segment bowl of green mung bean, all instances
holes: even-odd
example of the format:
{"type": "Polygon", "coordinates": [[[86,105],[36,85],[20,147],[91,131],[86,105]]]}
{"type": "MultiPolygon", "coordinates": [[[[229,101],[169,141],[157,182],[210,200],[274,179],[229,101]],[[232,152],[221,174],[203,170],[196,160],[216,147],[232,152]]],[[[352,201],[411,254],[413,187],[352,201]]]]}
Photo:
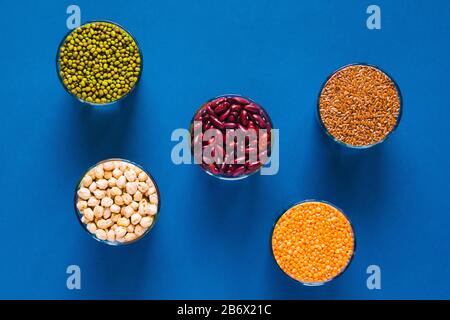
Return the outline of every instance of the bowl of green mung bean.
{"type": "Polygon", "coordinates": [[[92,105],[109,105],[115,103],[124,98],[135,88],[141,77],[143,66],[143,56],[137,42],[133,36],[121,26],[115,23],[107,21],[93,21],[82,25],[72,30],[63,38],[58,49],[56,60],[57,73],[61,83],[67,92],[80,101],[92,105]]]}

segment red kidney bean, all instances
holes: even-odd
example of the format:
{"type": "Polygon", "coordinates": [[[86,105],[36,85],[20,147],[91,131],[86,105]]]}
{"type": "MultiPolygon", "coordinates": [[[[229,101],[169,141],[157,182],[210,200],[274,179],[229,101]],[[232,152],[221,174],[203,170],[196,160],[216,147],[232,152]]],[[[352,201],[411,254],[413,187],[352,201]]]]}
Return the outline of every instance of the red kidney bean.
{"type": "Polygon", "coordinates": [[[231,104],[226,101],[222,103],[215,108],[214,111],[216,114],[220,114],[225,111],[229,109],[230,105],[231,104]]]}
{"type": "Polygon", "coordinates": [[[246,133],[247,129],[242,122],[238,124],[238,127],[242,132],[244,134],[246,133]]]}
{"type": "Polygon", "coordinates": [[[253,118],[256,123],[260,128],[264,128],[266,127],[266,123],[260,115],[255,113],[256,114],[251,114],[251,118],[253,118]]]}
{"type": "Polygon", "coordinates": [[[223,123],[216,118],[217,117],[211,116],[210,119],[211,123],[217,128],[219,129],[223,129],[223,123]]]}
{"type": "Polygon", "coordinates": [[[227,101],[227,98],[225,97],[222,97],[218,98],[214,100],[211,102],[209,102],[215,106],[219,106],[218,105],[222,104],[222,103],[227,101]]]}
{"type": "Polygon", "coordinates": [[[256,105],[252,103],[250,104],[249,104],[245,106],[244,105],[244,109],[250,112],[251,113],[259,113],[261,109],[259,108],[261,107],[256,106],[256,105]]]}
{"type": "Polygon", "coordinates": [[[207,105],[205,108],[208,114],[213,115],[211,116],[215,116],[215,114],[212,108],[210,107],[212,106],[207,105]]]}
{"type": "Polygon", "coordinates": [[[217,165],[211,164],[208,165],[208,169],[211,173],[215,174],[219,174],[220,172],[218,168],[215,166],[217,165]]]}
{"type": "Polygon", "coordinates": [[[238,104],[232,104],[230,108],[231,112],[239,112],[242,108],[242,106],[238,104]]]}
{"type": "Polygon", "coordinates": [[[242,176],[240,175],[244,174],[246,169],[245,166],[242,165],[238,167],[232,171],[232,176],[235,177],[242,176]]]}
{"type": "Polygon", "coordinates": [[[230,112],[230,109],[227,109],[221,116],[220,114],[219,120],[223,122],[224,121],[227,119],[230,114],[231,110],[230,112]]]}
{"type": "MultiPolygon", "coordinates": [[[[255,163],[250,163],[250,155],[255,153],[259,148],[267,146],[268,152],[265,154],[270,154],[270,134],[265,134],[258,138],[258,133],[260,129],[271,129],[270,119],[263,109],[255,103],[247,99],[240,97],[230,96],[215,99],[203,105],[193,119],[202,122],[202,128],[205,130],[214,128],[222,134],[224,147],[220,148],[216,146],[212,161],[220,159],[224,163],[208,165],[204,162],[201,167],[214,175],[219,175],[227,177],[237,177],[257,171],[262,165],[260,159],[255,163]],[[254,130],[257,135],[255,138],[246,136],[244,145],[238,144],[239,150],[236,150],[236,145],[235,141],[226,142],[226,130],[239,129],[241,133],[248,134],[249,129],[254,130]],[[225,151],[234,151],[234,159],[229,159],[225,151]],[[231,164],[227,164],[228,161],[231,160],[231,164]],[[236,161],[244,161],[240,164],[236,161]],[[239,158],[238,155],[244,155],[239,158]]],[[[204,148],[214,142],[214,138],[207,141],[202,141],[202,136],[196,135],[192,142],[201,142],[204,148]]],[[[193,136],[194,125],[191,128],[193,136]]]]}
{"type": "Polygon", "coordinates": [[[237,120],[235,116],[234,115],[230,115],[227,119],[228,122],[236,122],[237,120]]]}
{"type": "Polygon", "coordinates": [[[205,121],[207,122],[203,121],[203,131],[205,131],[211,128],[211,124],[210,120],[205,121]]]}
{"type": "Polygon", "coordinates": [[[245,110],[243,110],[240,112],[239,119],[242,125],[247,126],[249,124],[248,115],[247,111],[245,110]]]}
{"type": "Polygon", "coordinates": [[[261,167],[261,163],[259,161],[253,164],[248,164],[247,167],[248,172],[252,172],[257,170],[261,167]]]}
{"type": "Polygon", "coordinates": [[[231,96],[233,97],[230,97],[230,101],[231,100],[237,103],[238,104],[242,105],[246,105],[250,103],[250,101],[242,97],[235,96],[231,96]]]}
{"type": "Polygon", "coordinates": [[[231,122],[226,122],[228,123],[224,123],[223,126],[226,129],[237,129],[238,127],[239,126],[235,123],[231,122]]]}

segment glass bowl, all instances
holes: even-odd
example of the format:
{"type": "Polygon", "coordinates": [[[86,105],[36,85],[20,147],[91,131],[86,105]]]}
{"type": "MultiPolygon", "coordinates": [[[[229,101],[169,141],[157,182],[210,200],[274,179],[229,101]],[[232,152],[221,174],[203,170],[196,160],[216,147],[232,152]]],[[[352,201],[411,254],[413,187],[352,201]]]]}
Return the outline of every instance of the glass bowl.
{"type": "MultiPolygon", "coordinates": [[[[244,165],[247,169],[247,170],[242,173],[235,176],[221,172],[214,172],[209,168],[207,164],[202,161],[202,163],[198,164],[206,173],[214,177],[219,179],[224,180],[234,181],[243,179],[260,171],[261,167],[269,161],[272,143],[274,141],[271,129],[273,128],[273,124],[271,119],[269,115],[265,109],[259,104],[250,98],[244,96],[239,94],[223,94],[210,99],[197,109],[193,116],[189,128],[190,136],[191,154],[195,160],[194,151],[194,145],[192,142],[194,136],[193,131],[194,122],[201,112],[205,110],[209,103],[221,98],[226,98],[230,99],[235,98],[239,98],[247,100],[251,104],[255,106],[259,109],[259,115],[263,115],[266,126],[268,123],[268,131],[270,131],[268,138],[269,143],[267,147],[267,161],[265,162],[258,160],[260,163],[253,168],[248,169],[248,165],[244,165]]],[[[204,124],[202,120],[198,120],[202,122],[203,125],[202,130],[202,134],[204,131],[204,124]]],[[[259,134],[257,140],[259,145],[259,134]]],[[[259,159],[259,153],[257,150],[257,155],[259,159]]],[[[224,143],[225,145],[225,137],[223,137],[224,143]]],[[[234,166],[238,166],[240,164],[234,164],[234,166]]]]}
{"type": "Polygon", "coordinates": [[[347,269],[353,260],[355,254],[356,248],[356,239],[354,229],[352,223],[348,217],[340,208],[329,202],[321,200],[308,199],[308,200],[301,201],[293,204],[288,209],[284,210],[282,214],[280,214],[273,225],[272,230],[270,242],[270,246],[273,258],[276,263],[277,267],[286,275],[291,279],[297,283],[307,286],[320,286],[325,284],[341,276],[347,269]],[[345,266],[333,277],[329,279],[323,281],[313,282],[306,282],[295,278],[289,274],[279,265],[277,260],[273,251],[273,245],[272,243],[273,239],[273,235],[276,226],[281,218],[291,209],[296,206],[305,203],[321,203],[330,206],[334,208],[341,213],[344,218],[348,221],[351,230],[353,242],[353,250],[345,266]]]}
{"type": "Polygon", "coordinates": [[[366,63],[352,63],[341,67],[331,73],[323,83],[319,92],[317,101],[316,110],[316,115],[318,122],[320,126],[326,134],[329,137],[335,142],[342,146],[352,149],[367,149],[380,144],[385,141],[386,141],[397,128],[401,120],[403,112],[403,100],[401,92],[399,87],[397,83],[391,75],[382,69],[377,66],[366,63]],[[330,79],[340,71],[346,68],[353,66],[365,66],[374,68],[380,71],[386,75],[390,79],[394,85],[398,94],[399,101],[400,103],[398,116],[396,120],[396,123],[390,132],[381,140],[377,142],[367,145],[358,146],[349,144],[335,138],[328,130],[322,120],[320,113],[320,98],[323,90],[326,85],[330,79]]]}
{"type": "Polygon", "coordinates": [[[144,64],[143,55],[142,50],[138,42],[134,36],[129,31],[119,24],[111,21],[105,20],[97,20],[95,21],[89,21],[83,24],[78,27],[68,31],[59,44],[56,56],[56,70],[58,78],[61,84],[67,93],[82,103],[92,106],[107,106],[114,105],[121,101],[131,93],[137,86],[140,81],[143,70],[144,64]],[[90,102],[83,99],[79,97],[73,93],[66,87],[60,74],[60,64],[59,60],[60,56],[60,50],[64,43],[67,37],[77,30],[83,27],[94,23],[105,23],[110,24],[119,28],[129,35],[135,43],[138,49],[141,62],[140,67],[140,71],[136,81],[133,87],[125,94],[119,98],[113,101],[102,103],[90,102]]]}
{"type": "Polygon", "coordinates": [[[158,219],[160,211],[161,202],[161,198],[159,189],[155,180],[152,175],[147,172],[143,167],[131,161],[125,159],[117,158],[109,158],[101,161],[92,166],[83,173],[76,186],[74,194],[74,208],[77,219],[79,223],[86,232],[94,239],[102,243],[113,246],[119,246],[128,245],[137,241],[143,238],[152,230],[158,219]],[[84,177],[93,169],[97,166],[104,163],[110,161],[119,161],[127,163],[137,167],[147,174],[147,175],[152,181],[155,187],[157,196],[158,196],[157,213],[153,216],[153,220],[152,224],[148,228],[142,235],[133,240],[125,242],[120,242],[116,241],[112,242],[108,240],[102,240],[98,238],[92,233],[87,229],[87,225],[82,222],[81,219],[83,215],[77,207],[78,197],[77,192],[80,187],[84,177]]]}

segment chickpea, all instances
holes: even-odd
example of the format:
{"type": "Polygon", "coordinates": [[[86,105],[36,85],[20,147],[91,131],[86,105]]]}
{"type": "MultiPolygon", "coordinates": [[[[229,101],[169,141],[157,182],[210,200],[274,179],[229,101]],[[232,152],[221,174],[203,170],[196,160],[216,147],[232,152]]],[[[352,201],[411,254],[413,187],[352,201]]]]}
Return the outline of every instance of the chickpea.
{"type": "Polygon", "coordinates": [[[127,206],[124,208],[124,212],[123,214],[126,218],[130,218],[134,213],[134,211],[132,207],[131,206],[127,206]]]}
{"type": "Polygon", "coordinates": [[[86,207],[87,209],[87,202],[83,200],[79,200],[77,203],[77,205],[76,205],[78,210],[81,211],[83,211],[86,207]]]}
{"type": "Polygon", "coordinates": [[[117,238],[121,238],[124,237],[127,232],[125,228],[120,226],[116,228],[115,233],[115,234],[117,238]]]}
{"type": "Polygon", "coordinates": [[[97,189],[97,185],[95,181],[94,181],[90,184],[89,189],[92,193],[93,192],[97,189]]]}
{"type": "Polygon", "coordinates": [[[112,214],[110,208],[106,208],[105,210],[104,208],[103,217],[104,219],[108,219],[110,218],[112,214]]]}
{"type": "Polygon", "coordinates": [[[114,242],[115,240],[115,232],[113,230],[109,230],[107,233],[107,240],[111,242],[114,242]]]}
{"type": "Polygon", "coordinates": [[[87,188],[89,187],[92,182],[93,181],[91,176],[87,175],[82,179],[81,185],[87,188]]]}
{"type": "Polygon", "coordinates": [[[95,178],[100,179],[102,179],[104,175],[104,172],[103,167],[104,166],[100,165],[96,167],[95,167],[94,171],[95,175],[95,178]]]}
{"type": "Polygon", "coordinates": [[[153,194],[149,196],[149,199],[150,203],[154,204],[158,204],[158,198],[157,194],[153,194]]]}
{"type": "Polygon", "coordinates": [[[148,192],[147,190],[147,195],[150,195],[156,193],[156,188],[154,187],[149,187],[148,192]]]}
{"type": "Polygon", "coordinates": [[[116,237],[116,241],[120,243],[122,243],[126,242],[125,238],[123,237],[118,237],[120,238],[116,237]]]}
{"type": "Polygon", "coordinates": [[[90,197],[87,202],[87,205],[90,207],[94,207],[98,205],[100,201],[96,198],[94,197],[90,197]]]}
{"type": "Polygon", "coordinates": [[[105,231],[101,229],[97,229],[95,232],[96,237],[101,240],[105,240],[107,239],[107,235],[105,231]]]}
{"type": "Polygon", "coordinates": [[[146,231],[147,229],[142,227],[141,225],[136,225],[134,229],[134,233],[139,237],[143,235],[146,231]]]}
{"type": "Polygon", "coordinates": [[[127,227],[130,223],[130,220],[128,218],[122,217],[121,219],[120,217],[117,223],[119,226],[127,227]]]}
{"type": "Polygon", "coordinates": [[[88,208],[83,211],[84,217],[88,222],[95,220],[94,219],[94,211],[90,208],[88,208]]]}
{"type": "Polygon", "coordinates": [[[126,179],[130,182],[134,182],[135,181],[137,177],[136,172],[132,169],[125,171],[124,176],[125,174],[126,179]]]}
{"type": "Polygon", "coordinates": [[[99,179],[101,180],[97,180],[97,187],[100,189],[105,190],[108,186],[108,181],[104,179],[99,179]]]}
{"type": "Polygon", "coordinates": [[[113,177],[115,177],[117,179],[123,175],[123,172],[119,169],[117,168],[113,170],[113,177]]]}
{"type": "Polygon", "coordinates": [[[136,225],[140,223],[142,216],[140,214],[136,213],[134,213],[131,217],[131,223],[134,225],[136,225]]]}
{"type": "Polygon", "coordinates": [[[114,204],[110,206],[110,209],[112,213],[120,213],[121,209],[121,207],[115,204],[114,204]]]}
{"type": "Polygon", "coordinates": [[[138,176],[138,180],[141,182],[145,182],[148,178],[148,176],[145,172],[141,171],[143,172],[140,172],[138,176]]]}
{"type": "Polygon", "coordinates": [[[154,222],[154,216],[157,212],[159,199],[153,182],[145,172],[133,165],[120,161],[107,161],[90,170],[83,178],[77,191],[78,198],[76,204],[81,216],[81,221],[86,227],[90,233],[94,234],[98,239],[121,243],[132,241],[145,234],[154,222]]]}
{"type": "Polygon", "coordinates": [[[131,196],[129,194],[125,193],[122,196],[122,198],[124,202],[125,205],[129,205],[133,200],[131,196]]]}
{"type": "Polygon", "coordinates": [[[130,205],[133,210],[136,211],[137,211],[139,207],[139,203],[134,201],[132,201],[130,205]]]}
{"type": "Polygon", "coordinates": [[[149,189],[149,186],[144,182],[139,182],[138,185],[138,189],[141,193],[145,194],[149,189]]]}
{"type": "Polygon", "coordinates": [[[116,181],[117,181],[115,177],[111,177],[108,181],[108,186],[111,188],[116,186],[116,181]]]}
{"type": "Polygon", "coordinates": [[[117,187],[113,187],[112,189],[111,187],[111,195],[113,196],[122,195],[122,191],[121,189],[117,187]]]}
{"type": "Polygon", "coordinates": [[[142,200],[143,196],[143,194],[139,191],[138,191],[134,194],[133,199],[133,200],[138,202],[142,200]]]}
{"type": "Polygon", "coordinates": [[[137,192],[137,184],[134,182],[130,182],[126,183],[126,190],[128,194],[133,195],[137,192]]]}
{"type": "Polygon", "coordinates": [[[133,233],[127,233],[125,236],[125,241],[127,242],[135,240],[137,238],[135,234],[133,233]]]}
{"type": "Polygon", "coordinates": [[[77,192],[78,197],[84,200],[88,200],[91,196],[91,194],[90,190],[84,187],[82,188],[80,188],[77,192]]]}
{"type": "Polygon", "coordinates": [[[153,222],[153,217],[149,216],[148,216],[141,218],[140,224],[143,228],[147,228],[151,226],[153,222]]]}
{"type": "Polygon", "coordinates": [[[156,205],[154,204],[149,204],[147,208],[147,214],[151,215],[155,215],[156,214],[158,209],[156,205]]]}
{"type": "Polygon", "coordinates": [[[96,170],[92,169],[88,172],[88,174],[92,179],[96,179],[95,175],[95,171],[96,170]]]}
{"type": "Polygon", "coordinates": [[[113,223],[111,219],[101,219],[97,221],[97,224],[96,222],[98,228],[102,229],[106,229],[112,226],[113,223]]]}
{"type": "Polygon", "coordinates": [[[101,201],[101,205],[106,208],[106,207],[110,207],[112,206],[114,202],[113,201],[110,197],[104,197],[101,201]]]}
{"type": "Polygon", "coordinates": [[[96,225],[94,224],[96,223],[88,223],[86,229],[87,227],[87,230],[91,233],[95,233],[95,232],[97,229],[96,225]]]}
{"type": "Polygon", "coordinates": [[[106,192],[103,190],[98,189],[93,192],[93,193],[95,197],[96,198],[100,200],[106,196],[106,192]]]}
{"type": "Polygon", "coordinates": [[[113,171],[115,168],[114,163],[112,161],[108,161],[108,162],[103,163],[103,169],[106,171],[113,171]]]}
{"type": "Polygon", "coordinates": [[[127,182],[126,183],[126,178],[123,176],[119,176],[121,177],[117,178],[117,182],[116,183],[117,187],[122,188],[124,188],[127,182]]]}
{"type": "Polygon", "coordinates": [[[125,172],[127,170],[128,166],[128,164],[124,162],[121,162],[119,169],[123,172],[125,172]]]}
{"type": "Polygon", "coordinates": [[[146,181],[146,182],[149,187],[150,188],[154,188],[155,187],[153,182],[149,177],[146,181]]]}
{"type": "Polygon", "coordinates": [[[112,176],[112,172],[110,171],[105,171],[104,175],[104,179],[109,180],[112,176]]]}
{"type": "Polygon", "coordinates": [[[114,167],[117,169],[119,169],[121,165],[121,161],[114,161],[114,167]]]}
{"type": "Polygon", "coordinates": [[[106,210],[101,206],[96,206],[93,211],[94,216],[97,218],[102,218],[104,214],[104,210],[106,210]]]}

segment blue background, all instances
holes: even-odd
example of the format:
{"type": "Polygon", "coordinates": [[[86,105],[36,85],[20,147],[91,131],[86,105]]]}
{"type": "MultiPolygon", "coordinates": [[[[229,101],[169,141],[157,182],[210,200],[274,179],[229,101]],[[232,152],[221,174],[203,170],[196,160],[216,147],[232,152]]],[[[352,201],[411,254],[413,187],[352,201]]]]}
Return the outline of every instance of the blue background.
{"type": "Polygon", "coordinates": [[[0,25],[2,32],[0,86],[2,94],[0,125],[1,170],[0,193],[1,258],[0,263],[0,298],[65,299],[95,298],[204,299],[341,299],[345,298],[370,299],[450,298],[450,276],[449,129],[450,109],[448,96],[450,1],[375,1],[382,8],[382,31],[370,31],[366,27],[368,1],[240,1],[79,1],[83,22],[98,19],[119,22],[138,39],[144,55],[144,69],[139,88],[119,106],[98,110],[82,105],[67,94],[59,83],[55,70],[55,56],[58,44],[66,33],[66,7],[73,3],[62,1],[2,1],[0,25]],[[280,133],[280,171],[274,176],[255,175],[240,182],[224,182],[209,176],[193,165],[176,166],[171,161],[171,132],[177,128],[187,128],[194,111],[206,100],[222,93],[239,93],[253,98],[266,108],[280,133]],[[123,157],[143,165],[156,179],[162,195],[160,218],[152,232],[138,243],[120,248],[110,247],[94,241],[77,223],[73,210],[73,196],[75,185],[83,172],[98,161],[111,157],[123,157]],[[315,105],[321,84],[334,69],[351,62],[365,62],[378,65],[392,75],[401,88],[404,100],[404,114],[399,128],[384,144],[363,152],[348,152],[324,135],[315,119],[315,105]],[[311,288],[299,285],[280,272],[271,256],[270,237],[274,220],[291,204],[309,198],[328,200],[343,209],[353,222],[357,239],[357,252],[351,265],[342,277],[323,287],[311,288]],[[66,289],[66,267],[72,264],[80,265],[82,272],[82,290],[66,289]],[[372,264],[380,265],[382,272],[382,289],[370,291],[366,286],[366,268],[372,264]]]}

